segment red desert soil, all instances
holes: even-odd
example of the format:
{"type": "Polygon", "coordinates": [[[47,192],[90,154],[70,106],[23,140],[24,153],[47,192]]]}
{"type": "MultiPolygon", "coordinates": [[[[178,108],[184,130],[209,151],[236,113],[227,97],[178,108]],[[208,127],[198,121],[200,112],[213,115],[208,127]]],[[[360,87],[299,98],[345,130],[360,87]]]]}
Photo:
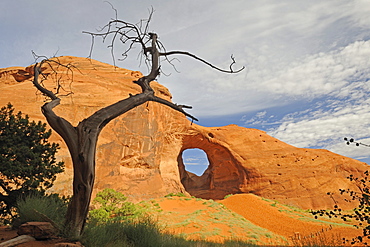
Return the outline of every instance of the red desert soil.
{"type": "Polygon", "coordinates": [[[174,197],[170,198],[164,198],[159,201],[159,206],[165,212],[160,216],[158,216],[159,222],[166,224],[171,223],[164,229],[172,234],[186,234],[187,239],[199,239],[198,234],[199,232],[204,230],[204,232],[211,231],[216,228],[221,229],[221,233],[217,236],[211,236],[207,237],[207,241],[219,242],[223,242],[224,238],[220,235],[228,235],[229,228],[224,224],[222,222],[218,223],[212,223],[212,225],[208,225],[207,219],[210,218],[210,213],[215,213],[216,210],[204,204],[204,200],[198,201],[193,198],[189,200],[182,197],[174,197]],[[180,222],[184,220],[183,217],[190,219],[191,215],[196,214],[196,212],[201,212],[197,218],[193,219],[192,223],[178,227],[174,226],[173,223],[181,224],[180,222]],[[199,219],[201,223],[195,221],[199,219]],[[203,227],[199,227],[200,224],[203,227]]]}
{"type": "MultiPolygon", "coordinates": [[[[339,226],[333,222],[331,224],[326,218],[326,223],[314,219],[312,215],[303,211],[295,211],[291,208],[280,204],[277,207],[274,202],[262,199],[262,198],[252,194],[237,194],[229,197],[223,200],[217,201],[232,211],[242,216],[255,225],[261,227],[282,237],[289,241],[293,238],[312,238],[312,235],[318,234],[325,237],[329,241],[339,242],[341,238],[351,239],[356,236],[361,235],[361,230],[351,227],[347,227],[343,224],[339,226]]],[[[170,199],[165,199],[159,202],[160,207],[163,211],[168,212],[178,213],[191,216],[195,211],[204,210],[203,215],[208,214],[214,209],[206,206],[203,202],[194,200],[185,200],[180,197],[174,197],[170,199]]],[[[236,238],[231,235],[227,225],[222,225],[213,223],[211,224],[207,221],[206,231],[211,232],[213,228],[219,228],[223,230],[219,237],[214,236],[205,238],[209,241],[221,242],[228,238],[236,238]]],[[[195,232],[200,229],[191,224],[179,228],[171,227],[173,234],[184,233],[191,239],[197,239],[195,232]],[[191,237],[193,232],[196,237],[191,237]]],[[[164,214],[167,222],[171,221],[178,222],[179,220],[176,215],[164,214]]],[[[245,231],[236,237],[247,241],[245,231]]],[[[266,239],[260,238],[264,241],[268,241],[263,244],[275,244],[270,239],[266,239]]],[[[344,223],[340,220],[335,223],[344,223]]],[[[164,218],[159,217],[160,221],[164,218]]]]}
{"type": "MultiPolygon", "coordinates": [[[[298,217],[295,217],[281,211],[276,207],[271,206],[271,202],[266,201],[252,194],[240,194],[238,195],[234,195],[223,200],[219,201],[228,208],[241,215],[254,224],[271,231],[279,235],[289,238],[298,234],[302,237],[309,236],[314,233],[319,232],[329,227],[329,225],[320,223],[298,220],[298,217]]],[[[355,228],[334,226],[329,231],[331,235],[337,235],[348,238],[352,238],[361,234],[361,230],[355,228]]]]}
{"type": "MultiPolygon", "coordinates": [[[[217,201],[231,210],[242,216],[254,224],[270,231],[287,239],[298,235],[302,237],[311,235],[313,233],[322,231],[322,229],[329,229],[329,224],[317,222],[305,221],[298,219],[299,216],[280,210],[284,209],[284,206],[274,207],[272,201],[266,201],[259,197],[252,194],[238,194],[219,201],[217,201]]],[[[157,200],[161,209],[165,212],[174,212],[180,215],[186,215],[196,211],[203,210],[212,211],[213,209],[205,205],[203,201],[198,201],[194,198],[190,199],[186,199],[179,197],[173,197],[171,198],[163,198],[157,200]]],[[[328,232],[332,236],[337,236],[349,238],[359,235],[361,231],[354,228],[347,227],[333,226],[328,232]]],[[[21,247],[49,247],[54,246],[57,240],[51,241],[38,241],[17,245],[21,247]]],[[[12,231],[8,230],[4,227],[0,227],[0,243],[17,236],[16,231],[12,231]]],[[[221,224],[215,223],[207,226],[211,232],[213,227],[222,229],[222,235],[230,238],[233,236],[227,236],[228,231],[227,226],[221,224]]],[[[173,229],[175,233],[192,233],[195,229],[194,225],[181,226],[181,229],[173,229]]],[[[218,242],[223,242],[222,237],[214,236],[206,240],[218,242]]],[[[241,234],[239,239],[244,239],[241,234]]]]}

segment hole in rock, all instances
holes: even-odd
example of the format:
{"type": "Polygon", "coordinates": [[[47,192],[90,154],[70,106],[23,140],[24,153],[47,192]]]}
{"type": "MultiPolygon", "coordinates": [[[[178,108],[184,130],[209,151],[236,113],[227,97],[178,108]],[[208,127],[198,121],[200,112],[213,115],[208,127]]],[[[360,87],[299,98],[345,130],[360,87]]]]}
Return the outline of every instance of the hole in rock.
{"type": "Polygon", "coordinates": [[[196,174],[198,176],[200,176],[204,174],[205,170],[209,167],[209,163],[207,155],[203,150],[196,148],[192,149],[187,149],[183,151],[182,156],[183,161],[185,168],[186,171],[196,174]]]}
{"type": "Polygon", "coordinates": [[[250,191],[245,185],[247,181],[256,176],[253,170],[242,166],[238,159],[233,154],[229,149],[216,141],[209,141],[209,136],[205,137],[202,133],[197,135],[185,137],[183,141],[183,146],[179,153],[177,158],[180,180],[186,192],[193,196],[200,198],[217,200],[222,199],[229,194],[236,194],[241,192],[250,191]]]}

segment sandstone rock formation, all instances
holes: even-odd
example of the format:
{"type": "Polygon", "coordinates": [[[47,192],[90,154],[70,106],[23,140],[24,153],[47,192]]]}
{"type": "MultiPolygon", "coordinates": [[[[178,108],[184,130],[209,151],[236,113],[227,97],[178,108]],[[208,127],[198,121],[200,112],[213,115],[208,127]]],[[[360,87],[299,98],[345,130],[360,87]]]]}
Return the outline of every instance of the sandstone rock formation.
{"type": "MultiPolygon", "coordinates": [[[[101,134],[97,149],[97,175],[95,185],[95,193],[105,188],[113,188],[125,194],[133,201],[137,201],[165,195],[172,192],[187,192],[195,196],[204,198],[221,199],[227,194],[244,193],[253,193],[257,195],[304,208],[314,208],[333,207],[333,202],[326,192],[337,192],[339,188],[356,188],[345,178],[350,174],[360,177],[367,168],[367,164],[323,150],[297,148],[282,142],[259,130],[243,128],[235,125],[220,127],[203,127],[192,123],[181,114],[165,106],[150,101],[117,118],[107,125],[101,134]],[[210,165],[201,177],[186,171],[182,159],[182,151],[192,148],[199,148],[206,152],[210,165]]],[[[59,58],[60,62],[73,64],[76,68],[73,74],[73,83],[66,82],[65,89],[74,93],[62,98],[61,105],[56,108],[57,113],[75,124],[102,107],[139,92],[139,86],[133,83],[142,73],[115,67],[90,59],[65,56],[59,58]]],[[[11,101],[16,109],[28,114],[32,119],[45,121],[40,110],[44,100],[43,96],[36,93],[36,89],[32,87],[32,66],[26,68],[18,67],[0,69],[1,107],[11,101]]],[[[72,167],[68,152],[62,140],[57,134],[53,134],[53,141],[59,143],[62,147],[57,156],[66,163],[66,172],[59,176],[52,191],[71,195],[72,181],[72,167]]],[[[154,82],[153,86],[157,96],[171,100],[171,95],[167,88],[154,82]]],[[[56,68],[65,80],[72,77],[60,68],[56,68]]],[[[46,84],[52,87],[54,82],[47,80],[46,84]]]]}

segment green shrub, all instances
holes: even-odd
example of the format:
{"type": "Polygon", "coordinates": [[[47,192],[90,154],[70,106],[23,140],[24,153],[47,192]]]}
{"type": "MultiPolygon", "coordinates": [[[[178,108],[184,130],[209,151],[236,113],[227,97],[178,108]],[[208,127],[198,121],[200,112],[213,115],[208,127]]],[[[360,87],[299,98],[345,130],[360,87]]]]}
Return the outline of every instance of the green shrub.
{"type": "Polygon", "coordinates": [[[17,226],[18,224],[22,224],[26,222],[45,221],[50,220],[61,230],[64,222],[67,209],[68,200],[65,198],[61,198],[56,194],[44,195],[41,193],[31,193],[31,194],[21,197],[17,200],[17,210],[18,216],[14,222],[13,226],[17,226]]]}
{"type": "Polygon", "coordinates": [[[110,221],[118,221],[137,218],[141,216],[144,210],[139,206],[127,201],[127,197],[123,195],[123,194],[112,189],[105,189],[98,193],[96,197],[93,201],[93,205],[96,209],[89,211],[89,221],[94,224],[103,223],[110,221]]]}

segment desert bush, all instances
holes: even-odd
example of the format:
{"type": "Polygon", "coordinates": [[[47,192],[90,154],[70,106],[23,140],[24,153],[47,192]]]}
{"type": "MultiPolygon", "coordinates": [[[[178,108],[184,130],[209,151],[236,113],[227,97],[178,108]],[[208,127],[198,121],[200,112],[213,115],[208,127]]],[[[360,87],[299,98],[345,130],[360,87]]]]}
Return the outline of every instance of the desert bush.
{"type": "MultiPolygon", "coordinates": [[[[363,245],[367,245],[370,238],[370,190],[369,171],[365,171],[364,174],[365,176],[361,178],[357,178],[352,175],[346,178],[355,183],[358,190],[354,191],[349,189],[345,190],[343,189],[339,189],[340,194],[343,195],[345,194],[349,195],[349,199],[344,199],[347,201],[353,201],[358,202],[358,206],[350,211],[344,211],[338,206],[336,201],[334,199],[335,205],[333,210],[316,210],[310,212],[315,216],[316,220],[320,216],[327,216],[330,218],[339,218],[347,222],[351,222],[354,226],[363,230],[362,235],[356,237],[350,240],[344,239],[345,242],[352,244],[360,243],[363,245]]],[[[332,193],[327,192],[329,196],[332,196],[332,193]]]]}
{"type": "Polygon", "coordinates": [[[127,197],[123,195],[123,194],[112,189],[105,189],[98,193],[92,204],[96,209],[91,210],[89,213],[89,220],[90,224],[105,223],[109,221],[119,221],[138,218],[143,215],[143,209],[139,206],[127,201],[127,197]]]}
{"type": "Polygon", "coordinates": [[[62,229],[65,218],[68,203],[68,199],[59,197],[58,194],[43,195],[42,193],[33,193],[19,198],[17,202],[17,218],[13,221],[13,225],[16,226],[23,223],[28,222],[47,221],[51,221],[58,229],[62,229]]]}

